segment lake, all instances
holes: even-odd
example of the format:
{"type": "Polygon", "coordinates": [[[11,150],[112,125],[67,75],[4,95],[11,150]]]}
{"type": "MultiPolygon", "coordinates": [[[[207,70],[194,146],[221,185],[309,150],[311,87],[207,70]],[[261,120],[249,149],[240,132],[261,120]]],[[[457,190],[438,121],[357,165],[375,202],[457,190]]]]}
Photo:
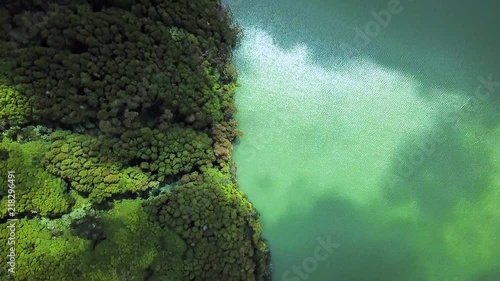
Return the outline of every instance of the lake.
{"type": "Polygon", "coordinates": [[[244,30],[244,37],[234,56],[241,85],[237,90],[238,122],[244,135],[235,145],[234,156],[238,169],[238,184],[260,212],[264,235],[272,250],[273,280],[354,281],[500,281],[500,47],[498,1],[392,1],[248,0],[229,0],[237,21],[244,30]]]}

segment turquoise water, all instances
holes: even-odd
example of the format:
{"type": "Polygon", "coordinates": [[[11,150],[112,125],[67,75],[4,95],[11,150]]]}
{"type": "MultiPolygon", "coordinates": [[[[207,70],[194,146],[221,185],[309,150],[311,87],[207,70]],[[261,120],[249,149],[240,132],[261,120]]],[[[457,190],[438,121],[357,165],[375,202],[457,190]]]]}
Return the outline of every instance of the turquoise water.
{"type": "Polygon", "coordinates": [[[365,281],[425,281],[500,280],[500,64],[498,28],[500,5],[488,0],[473,4],[468,1],[402,1],[396,6],[389,6],[392,1],[293,1],[231,0],[230,4],[238,21],[245,31],[245,36],[235,55],[241,86],[237,91],[238,119],[244,135],[234,149],[240,186],[260,212],[265,236],[271,246],[274,280],[365,281]]]}

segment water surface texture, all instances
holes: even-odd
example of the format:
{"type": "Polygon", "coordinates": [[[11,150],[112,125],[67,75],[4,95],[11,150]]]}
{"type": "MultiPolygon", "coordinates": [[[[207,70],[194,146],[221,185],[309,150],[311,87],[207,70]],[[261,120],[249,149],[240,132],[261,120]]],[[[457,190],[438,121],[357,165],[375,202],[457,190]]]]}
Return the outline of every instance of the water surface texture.
{"type": "Polygon", "coordinates": [[[234,157],[237,163],[240,186],[260,212],[265,236],[271,246],[273,265],[273,280],[358,281],[425,281],[500,280],[500,107],[499,4],[494,1],[401,1],[399,6],[390,1],[378,1],[232,0],[230,4],[239,23],[246,33],[236,55],[241,85],[237,92],[238,118],[244,136],[235,147],[234,157]]]}

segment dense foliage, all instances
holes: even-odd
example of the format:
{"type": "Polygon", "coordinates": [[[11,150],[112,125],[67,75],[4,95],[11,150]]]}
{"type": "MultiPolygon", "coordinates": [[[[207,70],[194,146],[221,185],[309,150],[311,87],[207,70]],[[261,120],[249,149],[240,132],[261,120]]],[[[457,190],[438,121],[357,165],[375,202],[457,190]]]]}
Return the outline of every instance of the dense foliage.
{"type": "MultiPolygon", "coordinates": [[[[233,116],[236,111],[234,97],[237,76],[231,59],[241,32],[232,24],[230,12],[217,0],[190,1],[186,0],[64,0],[36,1],[5,0],[0,5],[0,174],[16,171],[16,267],[15,280],[263,280],[269,280],[269,257],[267,245],[262,238],[257,212],[237,187],[231,160],[232,143],[240,134],[233,116]]],[[[8,237],[7,189],[0,190],[1,236],[8,237]]],[[[0,270],[7,272],[8,248],[1,247],[0,270]]]]}
{"type": "Polygon", "coordinates": [[[166,229],[171,229],[186,241],[188,248],[185,271],[185,275],[194,280],[262,280],[266,276],[265,268],[259,267],[268,263],[266,246],[261,239],[261,231],[257,214],[251,205],[235,187],[227,168],[222,170],[207,168],[200,173],[196,172],[183,177],[182,184],[171,193],[156,198],[146,203],[146,208],[152,216],[152,220],[157,222],[166,229]]]}
{"type": "MultiPolygon", "coordinates": [[[[180,274],[183,264],[183,254],[186,248],[185,243],[174,233],[167,229],[162,229],[157,225],[145,219],[146,215],[142,209],[140,200],[128,200],[115,203],[110,211],[99,214],[92,214],[87,210],[77,209],[73,212],[58,219],[53,220],[39,219],[23,219],[18,222],[18,239],[16,245],[18,251],[16,280],[108,280],[112,281],[131,280],[182,280],[180,274]],[[97,226],[89,227],[88,221],[97,226]]],[[[8,230],[5,226],[1,228],[0,233],[3,237],[8,236],[8,230]]]]}

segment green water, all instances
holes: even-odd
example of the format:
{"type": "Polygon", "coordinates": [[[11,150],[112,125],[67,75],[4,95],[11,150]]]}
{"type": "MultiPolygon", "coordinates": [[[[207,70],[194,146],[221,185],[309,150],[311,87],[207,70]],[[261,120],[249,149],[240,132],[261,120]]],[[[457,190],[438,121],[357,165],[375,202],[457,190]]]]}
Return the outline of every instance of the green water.
{"type": "Polygon", "coordinates": [[[418,280],[427,281],[500,280],[500,44],[498,28],[500,24],[500,5],[494,1],[403,1],[391,18],[378,32],[373,23],[368,43],[356,36],[355,26],[363,30],[374,18],[370,11],[380,12],[391,1],[295,1],[231,0],[230,4],[238,21],[245,31],[245,36],[235,56],[242,86],[237,91],[238,119],[244,136],[235,147],[234,155],[237,165],[240,186],[260,212],[265,236],[271,246],[274,280],[409,281],[418,280]],[[487,81],[490,74],[496,86],[479,88],[481,75],[487,81]]]}

